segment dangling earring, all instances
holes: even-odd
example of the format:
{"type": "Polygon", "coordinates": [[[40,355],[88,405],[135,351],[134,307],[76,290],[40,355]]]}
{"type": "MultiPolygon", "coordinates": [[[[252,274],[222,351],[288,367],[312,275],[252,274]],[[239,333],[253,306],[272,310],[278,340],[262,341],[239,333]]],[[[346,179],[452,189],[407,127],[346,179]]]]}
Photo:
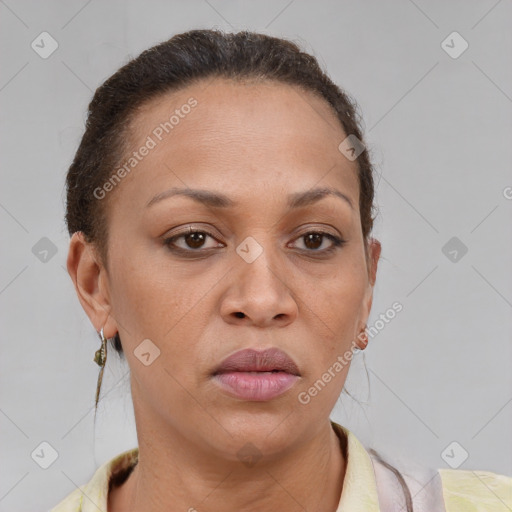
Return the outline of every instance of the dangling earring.
{"type": "Polygon", "coordinates": [[[103,331],[103,327],[102,327],[99,334],[102,343],[100,348],[95,352],[94,360],[101,368],[98,379],[96,393],[95,402],[96,408],[98,402],[102,379],[107,358],[107,340],[104,336],[103,331]]]}

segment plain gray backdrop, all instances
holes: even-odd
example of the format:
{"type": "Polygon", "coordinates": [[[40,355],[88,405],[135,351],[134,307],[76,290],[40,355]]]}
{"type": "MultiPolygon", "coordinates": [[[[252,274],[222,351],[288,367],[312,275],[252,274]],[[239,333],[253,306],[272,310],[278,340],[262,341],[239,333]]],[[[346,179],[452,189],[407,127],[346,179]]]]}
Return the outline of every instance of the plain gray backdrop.
{"type": "Polygon", "coordinates": [[[2,187],[0,197],[0,218],[3,235],[0,298],[2,311],[0,511],[47,510],[89,479],[95,469],[113,455],[136,445],[127,366],[112,355],[108,360],[95,429],[93,404],[98,368],[92,359],[100,340],[81,307],[65,267],[69,237],[64,226],[65,176],[83,131],[87,105],[96,87],[130,58],[173,34],[194,28],[250,29],[293,39],[316,56],[334,80],[356,98],[364,118],[366,139],[375,163],[379,213],[374,232],[383,247],[369,327],[397,300],[404,308],[370,340],[368,349],[355,357],[346,387],[354,399],[343,393],[331,417],[351,429],[363,443],[393,457],[404,455],[428,466],[486,470],[512,475],[512,314],[512,146],[511,0],[454,1],[398,0],[383,2],[277,0],[253,1],[218,0],[172,1],[97,0],[49,1],[0,0],[1,75],[0,79],[2,187]]]}

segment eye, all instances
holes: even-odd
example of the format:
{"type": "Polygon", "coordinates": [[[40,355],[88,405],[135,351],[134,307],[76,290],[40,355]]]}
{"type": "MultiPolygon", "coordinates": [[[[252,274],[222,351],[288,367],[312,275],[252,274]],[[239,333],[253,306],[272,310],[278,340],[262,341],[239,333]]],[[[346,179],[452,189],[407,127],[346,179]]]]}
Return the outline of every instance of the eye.
{"type": "Polygon", "coordinates": [[[208,238],[214,239],[213,235],[203,230],[194,230],[193,228],[189,228],[188,230],[180,234],[177,234],[171,237],[164,239],[164,244],[169,247],[169,249],[178,251],[179,252],[193,252],[198,249],[208,249],[218,247],[218,245],[212,245],[205,247],[205,243],[208,238]],[[182,239],[182,244],[180,245],[175,242],[182,239]]]}
{"type": "Polygon", "coordinates": [[[305,247],[305,249],[300,249],[309,252],[317,252],[325,254],[332,252],[337,248],[343,246],[346,242],[346,241],[336,236],[326,232],[320,231],[310,231],[297,238],[297,240],[302,240],[305,247]],[[331,244],[328,248],[322,248],[326,239],[330,240],[331,244]]]}
{"type": "MultiPolygon", "coordinates": [[[[171,251],[178,253],[198,253],[205,252],[209,249],[224,246],[219,243],[211,243],[209,247],[206,243],[208,239],[216,240],[212,234],[206,231],[194,229],[190,227],[185,231],[164,239],[163,242],[171,251]]],[[[311,231],[301,235],[295,240],[302,240],[304,248],[299,247],[299,250],[310,253],[329,254],[345,244],[347,242],[336,235],[322,231],[311,231]],[[330,245],[325,248],[326,240],[330,241],[330,245]]]]}

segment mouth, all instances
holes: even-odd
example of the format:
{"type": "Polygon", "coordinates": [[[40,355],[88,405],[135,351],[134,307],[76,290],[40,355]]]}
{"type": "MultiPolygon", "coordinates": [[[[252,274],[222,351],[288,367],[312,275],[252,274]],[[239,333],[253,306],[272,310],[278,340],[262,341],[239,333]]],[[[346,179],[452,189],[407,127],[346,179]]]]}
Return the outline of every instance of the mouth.
{"type": "Polygon", "coordinates": [[[212,373],[212,377],[215,383],[219,385],[222,390],[232,397],[247,401],[267,401],[286,393],[301,377],[297,366],[291,358],[281,350],[275,348],[262,351],[248,349],[237,352],[223,361],[212,373]]]}
{"type": "Polygon", "coordinates": [[[215,369],[213,373],[214,376],[219,374],[236,372],[253,373],[286,373],[291,375],[300,376],[300,373],[296,364],[286,353],[279,349],[275,348],[271,348],[263,351],[259,351],[252,349],[245,349],[237,352],[222,361],[215,369]]]}

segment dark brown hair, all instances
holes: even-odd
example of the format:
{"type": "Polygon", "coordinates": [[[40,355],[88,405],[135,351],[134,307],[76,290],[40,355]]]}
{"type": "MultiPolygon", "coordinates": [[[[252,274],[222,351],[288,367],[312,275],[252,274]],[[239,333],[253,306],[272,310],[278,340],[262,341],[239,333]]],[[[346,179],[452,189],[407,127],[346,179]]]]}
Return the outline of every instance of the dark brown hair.
{"type": "MultiPolygon", "coordinates": [[[[128,150],[129,133],[128,128],[141,105],[165,93],[178,90],[201,80],[219,77],[233,79],[252,79],[279,82],[297,86],[324,99],[331,106],[346,134],[363,140],[356,103],[325,74],[314,57],[304,52],[292,41],[248,31],[227,34],[217,30],[192,30],[178,35],[145,51],[122,67],[97,89],[89,105],[85,132],[67,175],[67,200],[66,223],[70,235],[77,231],[83,232],[85,240],[94,245],[104,266],[108,269],[108,223],[107,212],[108,200],[96,198],[94,191],[108,181],[128,150]]],[[[374,188],[373,171],[367,148],[357,157],[360,191],[359,206],[366,256],[368,261],[367,242],[374,222],[374,188]]],[[[121,341],[117,333],[112,343],[118,353],[122,353],[121,341]]]]}
{"type": "MultiPolygon", "coordinates": [[[[112,177],[112,173],[127,154],[131,135],[128,128],[142,105],[166,93],[179,90],[206,79],[222,78],[241,80],[273,81],[296,86],[325,100],[332,108],[346,135],[354,135],[362,142],[361,118],[356,102],[327,76],[314,56],[304,52],[292,41],[263,34],[246,31],[227,33],[217,30],[192,30],[177,35],[143,52],[123,66],[97,89],[89,105],[85,132],[67,175],[67,200],[66,219],[69,235],[81,230],[86,241],[94,245],[104,266],[108,269],[108,241],[109,237],[107,211],[109,201],[98,200],[94,192],[112,177]]],[[[358,158],[359,206],[365,253],[368,262],[368,244],[375,217],[373,169],[368,150],[365,146],[358,158]]],[[[117,333],[111,344],[122,355],[121,337],[117,333]]],[[[401,482],[407,497],[407,510],[413,510],[407,484],[401,482]]]]}

